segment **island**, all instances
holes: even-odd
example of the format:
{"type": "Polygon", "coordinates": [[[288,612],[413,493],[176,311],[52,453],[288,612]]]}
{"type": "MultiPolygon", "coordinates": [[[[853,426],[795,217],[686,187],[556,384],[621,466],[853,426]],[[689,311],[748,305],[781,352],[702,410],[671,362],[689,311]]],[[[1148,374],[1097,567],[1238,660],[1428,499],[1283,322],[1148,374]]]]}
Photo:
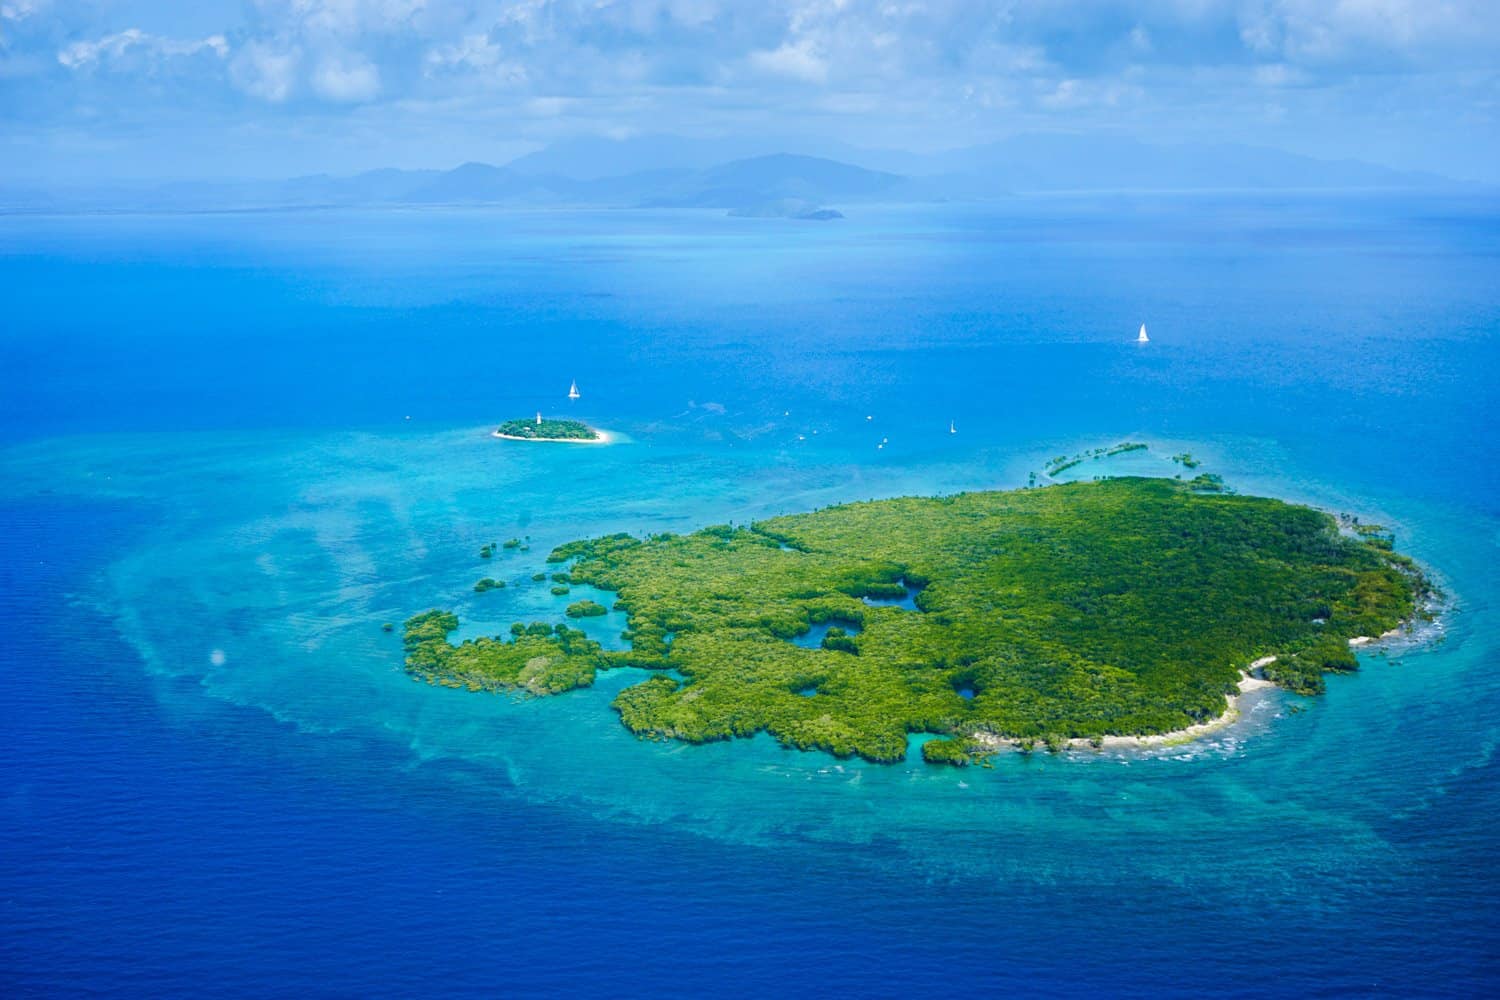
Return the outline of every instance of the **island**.
{"type": "Polygon", "coordinates": [[[543,418],[539,414],[533,419],[515,419],[505,422],[493,433],[494,437],[510,440],[570,442],[579,443],[604,443],[608,441],[607,434],[582,422],[574,420],[543,418]]]}
{"type": "Polygon", "coordinates": [[[405,623],[406,669],[415,677],[446,685],[547,695],[591,684],[600,670],[634,666],[653,673],[612,700],[623,724],[641,737],[702,742],[768,733],[785,746],[887,762],[905,759],[911,734],[933,734],[921,749],[928,761],[965,765],[1007,746],[1064,748],[1195,732],[1229,716],[1242,684],[1274,684],[1305,694],[1322,692],[1325,672],[1357,669],[1352,648],[1419,618],[1434,592],[1418,567],[1380,535],[1349,530],[1328,513],[1274,499],[1232,494],[1218,481],[1124,477],[1020,489],[851,503],[741,526],[714,525],[686,535],[610,536],[562,544],[548,559],[567,566],[570,582],[612,592],[626,617],[629,649],[609,651],[568,625],[516,624],[509,635],[450,643],[459,619],[447,610],[421,613],[405,623]]]}

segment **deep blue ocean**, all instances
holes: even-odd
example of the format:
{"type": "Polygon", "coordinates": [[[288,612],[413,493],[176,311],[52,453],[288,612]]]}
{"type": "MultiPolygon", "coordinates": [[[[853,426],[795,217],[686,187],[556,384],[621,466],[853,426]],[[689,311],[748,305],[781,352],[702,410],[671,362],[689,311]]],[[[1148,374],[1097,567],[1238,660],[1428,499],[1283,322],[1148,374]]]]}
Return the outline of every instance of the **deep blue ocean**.
{"type": "MultiPolygon", "coordinates": [[[[1033,992],[1056,996],[1475,996],[1500,989],[1500,470],[1500,202],[1478,198],[1228,196],[1025,198],[993,205],[865,208],[834,224],[732,219],[711,212],[403,211],[0,217],[0,995],[470,995],[891,996],[1033,992]],[[560,612],[560,600],[529,580],[553,545],[597,532],[679,530],[877,496],[1019,486],[1051,456],[1129,439],[1152,449],[1079,473],[1173,474],[1166,456],[1188,449],[1238,490],[1284,497],[1386,524],[1447,592],[1435,626],[1377,650],[1315,700],[1258,692],[1235,724],[1196,743],[1153,750],[1001,756],[992,769],[869,764],[783,750],[766,737],[699,747],[635,741],[607,707],[630,671],[561,697],[521,701],[415,684],[402,672],[400,638],[379,627],[435,605],[456,608],[469,635],[560,612]],[[497,422],[536,411],[585,418],[619,436],[609,447],[516,445],[488,437],[497,422]],[[478,546],[515,535],[530,543],[482,563],[478,546]],[[474,594],[478,575],[506,578],[506,590],[474,594]]],[[[618,614],[589,627],[618,646],[618,614]]]]}

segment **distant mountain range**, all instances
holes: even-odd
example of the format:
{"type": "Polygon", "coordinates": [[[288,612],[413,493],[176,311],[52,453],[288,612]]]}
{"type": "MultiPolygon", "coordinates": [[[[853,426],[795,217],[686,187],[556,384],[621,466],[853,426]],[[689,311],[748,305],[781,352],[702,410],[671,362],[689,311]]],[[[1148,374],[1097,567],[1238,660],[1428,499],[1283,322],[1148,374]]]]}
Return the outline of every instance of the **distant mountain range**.
{"type": "Polygon", "coordinates": [[[199,211],[333,206],[422,205],[588,206],[721,209],[738,216],[827,219],[841,216],[835,209],[860,203],[985,200],[1032,192],[1113,191],[1440,189],[1473,187],[1434,175],[1399,171],[1356,161],[1325,161],[1260,147],[1213,145],[1155,145],[1124,139],[1055,134],[1034,134],[932,155],[864,150],[828,143],[830,156],[781,153],[725,158],[715,155],[754,148],[751,140],[696,140],[670,136],[568,140],[500,166],[469,162],[448,171],[379,169],[351,176],[312,175],[280,181],[210,182],[0,190],[0,211],[136,210],[199,211]]]}

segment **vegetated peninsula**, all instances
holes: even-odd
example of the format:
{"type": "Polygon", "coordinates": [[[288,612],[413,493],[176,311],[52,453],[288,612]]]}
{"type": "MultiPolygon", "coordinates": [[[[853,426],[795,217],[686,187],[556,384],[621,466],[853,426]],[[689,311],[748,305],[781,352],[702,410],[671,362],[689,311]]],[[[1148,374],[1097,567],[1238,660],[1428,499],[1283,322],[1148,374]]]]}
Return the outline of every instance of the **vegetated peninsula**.
{"type": "Polygon", "coordinates": [[[494,432],[494,436],[510,440],[575,442],[603,443],[609,439],[606,434],[582,422],[574,420],[543,418],[539,413],[535,419],[516,419],[505,422],[494,432]]]}
{"type": "Polygon", "coordinates": [[[570,581],[614,592],[628,619],[628,651],[607,651],[568,625],[516,624],[510,636],[448,643],[459,621],[451,612],[429,611],[405,623],[406,667],[413,675],[453,686],[549,694],[592,683],[597,670],[629,665],[663,672],[622,691],[612,703],[624,724],[640,736],[701,742],[768,732],[784,745],[885,762],[904,759],[910,733],[940,734],[922,747],[927,760],[965,763],[1003,744],[1065,746],[1070,741],[1175,733],[1223,716],[1247,671],[1303,694],[1322,691],[1324,672],[1356,669],[1351,643],[1398,628],[1418,615],[1430,588],[1413,561],[1390,550],[1387,540],[1342,533],[1332,515],[1277,500],[1226,493],[1217,481],[1122,478],[1009,491],[854,503],[737,527],[718,525],[687,535],[611,536],[559,546],[548,561],[571,564],[570,581]]]}

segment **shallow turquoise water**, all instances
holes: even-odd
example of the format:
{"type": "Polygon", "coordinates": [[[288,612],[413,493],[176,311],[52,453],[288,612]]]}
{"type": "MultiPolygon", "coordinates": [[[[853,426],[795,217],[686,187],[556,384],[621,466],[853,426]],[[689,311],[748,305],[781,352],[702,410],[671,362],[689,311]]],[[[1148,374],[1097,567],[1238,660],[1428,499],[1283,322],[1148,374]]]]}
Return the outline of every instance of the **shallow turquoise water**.
{"type": "MultiPolygon", "coordinates": [[[[88,546],[63,586],[76,604],[35,612],[64,641],[72,619],[106,623],[139,659],[109,668],[147,677],[150,706],[130,725],[173,729],[188,767],[226,708],[275,723],[236,722],[249,770],[274,785],[294,742],[324,741],[314,774],[359,800],[381,768],[404,790],[472,813],[416,832],[443,859],[471,838],[523,836],[535,809],[584,838],[665,838],[702,863],[671,874],[711,888],[675,934],[712,953],[732,939],[694,936],[716,904],[734,913],[745,887],[711,893],[747,849],[768,878],[801,884],[778,907],[880,909],[875,896],[940,907],[952,964],[938,969],[894,947],[884,982],[1000,983],[1191,992],[1227,975],[1251,991],[1471,992],[1492,972],[1497,722],[1495,429],[1497,216],[1481,205],[1235,203],[1055,205],[875,212],[842,228],[750,224],[698,215],[351,214],[233,219],[13,219],[0,221],[0,266],[15,292],[3,497],[34,512],[100,504],[131,514],[130,531],[101,536],[87,516],[65,522],[88,546]],[[1370,655],[1318,699],[1252,694],[1239,723],[1195,744],[1146,752],[1002,756],[991,769],[882,766],[786,751],[767,738],[697,747],[634,740],[607,705],[640,671],[604,675],[593,690],[529,701],[431,688],[403,675],[399,637],[379,627],[434,605],[456,608],[471,635],[559,614],[587,588],[557,598],[532,579],[553,545],[597,532],[683,530],[870,497],[1021,485],[1052,456],[1129,438],[1154,447],[1071,471],[1173,474],[1163,456],[1189,449],[1237,489],[1296,499],[1394,526],[1398,547],[1430,566],[1450,596],[1435,631],[1370,655]],[[536,409],[573,413],[622,434],[610,447],[518,445],[489,438],[494,421],[536,409]],[[530,549],[478,558],[481,544],[525,535],[530,549]],[[1004,949],[1020,908],[1057,928],[1031,927],[1004,949]],[[1047,967],[1060,954],[1087,956],[1065,973],[1047,967]],[[482,595],[471,589],[486,574],[509,585],[482,595]],[[1128,342],[1143,314],[1154,342],[1128,342]],[[585,398],[560,398],[576,376],[585,398]]],[[[812,924],[799,959],[838,969],[851,956],[834,923],[812,924]]],[[[66,641],[9,668],[27,681],[76,670],[66,641]]],[[[569,897],[540,926],[591,920],[620,901],[569,897]]],[[[590,871],[540,851],[522,862],[565,883],[590,871]]],[[[41,918],[17,924],[40,951],[67,936],[41,918]]],[[[385,901],[393,915],[435,912],[415,895],[385,901]]],[[[583,626],[607,640],[624,624],[615,613],[583,626]]],[[[29,917],[46,911],[33,886],[15,896],[29,917]]],[[[23,759],[6,782],[30,787],[23,759]]]]}

